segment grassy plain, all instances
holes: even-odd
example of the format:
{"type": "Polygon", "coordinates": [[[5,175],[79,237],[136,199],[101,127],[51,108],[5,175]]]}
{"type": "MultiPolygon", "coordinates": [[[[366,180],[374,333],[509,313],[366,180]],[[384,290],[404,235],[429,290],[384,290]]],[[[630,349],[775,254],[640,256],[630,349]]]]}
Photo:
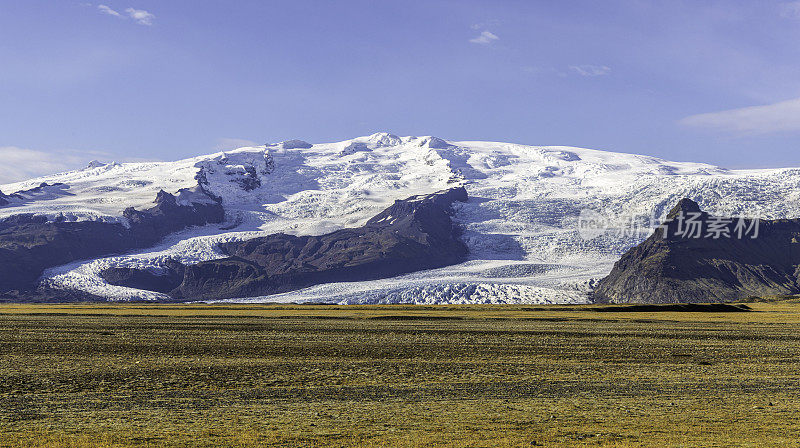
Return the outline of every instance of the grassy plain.
{"type": "Polygon", "coordinates": [[[592,306],[546,307],[502,306],[258,306],[116,305],[0,305],[0,447],[236,446],[313,447],[512,447],[550,446],[661,447],[796,446],[800,437],[800,303],[750,303],[753,312],[603,312],[592,306]]]}

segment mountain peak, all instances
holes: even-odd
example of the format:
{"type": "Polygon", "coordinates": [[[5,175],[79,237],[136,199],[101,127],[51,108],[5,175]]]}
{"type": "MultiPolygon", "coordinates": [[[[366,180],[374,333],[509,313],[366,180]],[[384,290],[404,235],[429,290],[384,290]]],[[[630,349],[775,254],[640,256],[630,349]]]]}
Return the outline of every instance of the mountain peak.
{"type": "Polygon", "coordinates": [[[402,139],[396,135],[386,132],[379,132],[371,135],[366,138],[367,142],[371,143],[375,145],[375,147],[383,147],[396,146],[402,144],[402,139]]]}
{"type": "Polygon", "coordinates": [[[667,215],[667,219],[674,219],[683,213],[683,215],[701,213],[702,211],[698,203],[688,198],[682,198],[673,208],[667,215]]]}
{"type": "Polygon", "coordinates": [[[447,149],[455,146],[446,141],[437,137],[433,136],[429,136],[422,139],[419,144],[421,146],[426,146],[433,149],[447,149]]]}

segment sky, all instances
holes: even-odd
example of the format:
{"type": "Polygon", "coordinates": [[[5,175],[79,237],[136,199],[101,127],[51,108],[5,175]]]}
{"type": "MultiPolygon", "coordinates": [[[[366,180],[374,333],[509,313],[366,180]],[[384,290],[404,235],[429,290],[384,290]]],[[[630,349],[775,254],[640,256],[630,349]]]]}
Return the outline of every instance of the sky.
{"type": "Polygon", "coordinates": [[[381,131],[402,135],[433,135],[450,140],[488,140],[540,145],[563,145],[650,155],[671,160],[704,162],[731,168],[800,166],[800,1],[607,0],[603,1],[488,0],[318,1],[218,0],[104,0],[97,2],[62,0],[0,0],[0,184],[83,165],[90,161],[174,160],[249,144],[299,139],[311,142],[333,142],[381,131]]]}

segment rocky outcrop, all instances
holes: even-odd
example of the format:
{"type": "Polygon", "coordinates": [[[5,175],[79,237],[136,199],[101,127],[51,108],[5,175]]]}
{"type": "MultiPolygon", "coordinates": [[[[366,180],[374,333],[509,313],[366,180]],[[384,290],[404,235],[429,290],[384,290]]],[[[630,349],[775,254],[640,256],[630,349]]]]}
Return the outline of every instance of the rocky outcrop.
{"type": "Polygon", "coordinates": [[[136,247],[144,247],[152,245],[168,234],[181,230],[187,227],[222,222],[225,216],[223,207],[219,202],[192,190],[185,189],[179,191],[176,196],[161,190],[157,195],[154,207],[141,211],[131,208],[126,209],[122,214],[129,222],[129,232],[136,247]],[[183,196],[194,194],[194,200],[179,204],[177,199],[183,196]]]}
{"type": "Polygon", "coordinates": [[[276,234],[244,241],[221,244],[220,249],[230,256],[226,258],[183,267],[164,266],[165,271],[157,273],[110,271],[103,272],[104,278],[112,284],[136,287],[157,291],[166,289],[164,282],[182,276],[170,293],[176,300],[215,299],[267,295],[294,290],[320,283],[367,280],[391,277],[405,273],[451,265],[463,261],[468,250],[459,237],[459,231],[450,218],[451,207],[454,202],[467,200],[466,189],[460,187],[429,195],[417,196],[398,201],[361,227],[341,230],[320,236],[299,236],[276,234]]]}
{"type": "Polygon", "coordinates": [[[800,294],[800,219],[784,220],[757,220],[717,217],[701,211],[697,203],[684,198],[668,215],[664,223],[646,240],[623,255],[610,274],[599,282],[594,291],[594,301],[620,303],[678,303],[735,301],[755,296],[800,294]]]}
{"type": "Polygon", "coordinates": [[[101,277],[110,284],[163,293],[168,294],[182,282],[185,270],[185,266],[179,262],[174,260],[167,260],[160,269],[140,269],[128,267],[115,267],[106,269],[101,272],[101,277]]]}
{"type": "Polygon", "coordinates": [[[433,149],[448,149],[453,148],[456,146],[451,144],[444,140],[434,136],[424,138],[419,141],[419,146],[423,147],[427,147],[433,149]]]}
{"type": "Polygon", "coordinates": [[[225,152],[211,160],[204,160],[199,162],[194,166],[199,169],[195,176],[199,189],[209,196],[221,200],[227,184],[236,184],[242,191],[249,192],[261,186],[263,176],[272,173],[275,167],[274,160],[270,154],[266,152],[243,157],[237,157],[232,161],[225,152]]]}
{"type": "MultiPolygon", "coordinates": [[[[37,281],[45,269],[74,261],[123,252],[152,245],[168,234],[187,227],[224,221],[224,211],[220,203],[203,196],[200,202],[180,204],[174,195],[161,191],[157,196],[154,207],[144,210],[126,209],[124,215],[130,225],[95,221],[66,222],[62,219],[49,220],[45,217],[27,214],[15,215],[0,221],[0,296],[22,299],[33,298],[42,295],[35,291],[37,281]]],[[[192,192],[182,190],[179,195],[186,195],[192,192]]]]}
{"type": "MultiPolygon", "coordinates": [[[[292,140],[285,141],[281,143],[281,144],[284,149],[307,149],[312,148],[313,145],[303,140],[294,139],[292,140]]],[[[266,145],[269,146],[274,146],[272,145],[266,145]]]]}

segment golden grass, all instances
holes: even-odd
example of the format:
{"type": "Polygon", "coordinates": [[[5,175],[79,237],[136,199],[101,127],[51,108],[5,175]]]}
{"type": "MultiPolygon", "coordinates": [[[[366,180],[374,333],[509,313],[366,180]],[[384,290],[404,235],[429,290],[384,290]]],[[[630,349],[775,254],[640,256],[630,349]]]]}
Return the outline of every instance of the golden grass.
{"type": "Polygon", "coordinates": [[[463,306],[420,307],[406,306],[150,305],[134,304],[0,305],[0,447],[126,447],[130,446],[257,447],[533,447],[793,446],[800,435],[800,303],[749,303],[754,313],[598,312],[591,307],[463,306]]]}
{"type": "MultiPolygon", "coordinates": [[[[575,320],[604,318],[628,320],[691,321],[753,322],[753,315],[746,313],[669,312],[628,312],[602,316],[595,311],[598,305],[355,305],[340,306],[336,305],[238,304],[158,304],[141,303],[99,304],[95,303],[31,304],[0,303],[0,315],[18,315],[147,316],[204,317],[323,318],[365,319],[394,316],[402,318],[415,317],[425,317],[451,319],[555,319],[566,318],[575,320]]],[[[745,304],[757,312],[764,311],[758,317],[758,322],[800,323],[800,298],[780,300],[751,301],[745,304]]]]}

